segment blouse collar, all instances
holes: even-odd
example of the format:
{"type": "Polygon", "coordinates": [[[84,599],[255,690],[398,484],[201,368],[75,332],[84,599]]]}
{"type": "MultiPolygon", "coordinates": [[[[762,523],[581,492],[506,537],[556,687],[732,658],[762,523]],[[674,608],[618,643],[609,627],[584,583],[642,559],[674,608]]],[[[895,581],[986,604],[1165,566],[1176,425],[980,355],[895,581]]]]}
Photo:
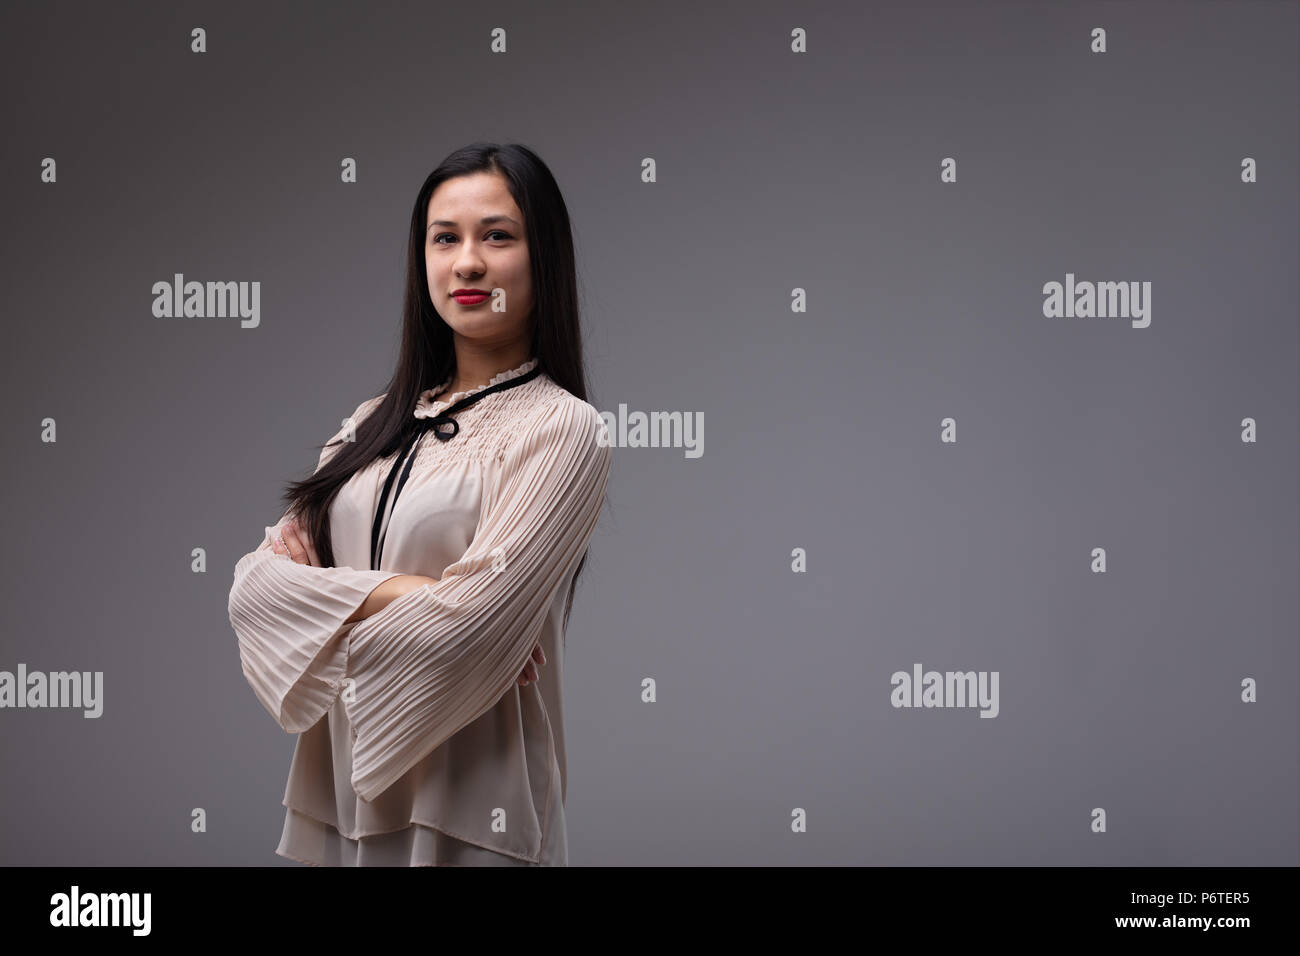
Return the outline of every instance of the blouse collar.
{"type": "Polygon", "coordinates": [[[497,384],[520,376],[530,371],[538,365],[538,359],[534,357],[518,367],[498,373],[485,385],[455,393],[435,401],[435,396],[450,383],[452,376],[448,376],[440,385],[422,392],[418,397],[414,413],[415,418],[426,418],[435,416],[444,408],[464,398],[477,393],[497,384]]]}

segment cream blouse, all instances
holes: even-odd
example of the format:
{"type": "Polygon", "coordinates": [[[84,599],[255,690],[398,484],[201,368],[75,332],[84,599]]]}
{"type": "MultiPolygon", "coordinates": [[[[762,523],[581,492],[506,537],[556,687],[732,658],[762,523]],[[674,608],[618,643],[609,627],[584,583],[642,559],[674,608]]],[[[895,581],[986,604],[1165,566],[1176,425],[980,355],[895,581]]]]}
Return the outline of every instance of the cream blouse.
{"type": "MultiPolygon", "coordinates": [[[[380,570],[369,570],[372,523],[380,494],[400,451],[358,470],[337,494],[329,515],[336,567],[302,565],[270,549],[280,524],[266,528],[262,544],[237,562],[228,606],[245,676],[255,694],[284,730],[299,735],[285,792],[286,820],[278,854],[305,862],[327,865],[568,865],[564,812],[566,769],[562,697],[564,609],[568,588],[603,505],[611,461],[609,433],[595,408],[572,395],[544,374],[453,413],[460,430],[445,443],[427,432],[417,445],[409,477],[385,522],[380,570]],[[344,624],[378,583],[403,573],[435,577],[439,582],[413,590],[362,621],[344,624]],[[536,682],[520,687],[516,680],[539,640],[547,660],[536,682]]],[[[459,399],[532,370],[535,358],[482,386],[435,400],[448,381],[419,395],[414,417],[432,418],[459,399]]],[[[384,398],[380,395],[359,405],[351,420],[358,425],[384,398]]],[[[338,449],[323,449],[318,468],[338,449]]]]}

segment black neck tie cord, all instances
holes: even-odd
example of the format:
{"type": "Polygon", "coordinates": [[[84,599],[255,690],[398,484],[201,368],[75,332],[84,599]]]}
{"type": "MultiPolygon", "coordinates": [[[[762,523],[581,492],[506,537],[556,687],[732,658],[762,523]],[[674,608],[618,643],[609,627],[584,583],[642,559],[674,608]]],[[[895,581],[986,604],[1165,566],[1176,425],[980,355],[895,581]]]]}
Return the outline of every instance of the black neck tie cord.
{"type": "Polygon", "coordinates": [[[523,375],[488,387],[455,403],[436,416],[419,420],[414,434],[405,446],[390,470],[380,498],[372,527],[370,570],[379,570],[383,543],[380,538],[388,496],[400,469],[401,475],[393,496],[393,507],[395,511],[397,499],[409,476],[415,456],[416,446],[425,433],[431,430],[437,439],[444,442],[453,439],[459,432],[459,425],[452,415],[493,393],[520,386],[536,377],[542,372],[539,364],[523,375]],[[450,431],[441,430],[446,424],[451,426],[450,431]],[[399,467],[405,458],[405,466],[399,467]]]}

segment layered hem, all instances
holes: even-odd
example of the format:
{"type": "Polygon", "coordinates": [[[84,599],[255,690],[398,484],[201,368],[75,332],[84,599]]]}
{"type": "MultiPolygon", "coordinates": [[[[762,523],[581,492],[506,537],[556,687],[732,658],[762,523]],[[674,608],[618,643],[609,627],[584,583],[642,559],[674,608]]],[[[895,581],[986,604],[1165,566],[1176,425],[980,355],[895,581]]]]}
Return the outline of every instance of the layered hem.
{"type": "Polygon", "coordinates": [[[512,857],[459,839],[432,825],[415,822],[401,829],[375,834],[363,835],[355,839],[344,836],[334,827],[289,806],[276,854],[305,864],[316,866],[497,866],[537,866],[545,864],[512,857]]]}

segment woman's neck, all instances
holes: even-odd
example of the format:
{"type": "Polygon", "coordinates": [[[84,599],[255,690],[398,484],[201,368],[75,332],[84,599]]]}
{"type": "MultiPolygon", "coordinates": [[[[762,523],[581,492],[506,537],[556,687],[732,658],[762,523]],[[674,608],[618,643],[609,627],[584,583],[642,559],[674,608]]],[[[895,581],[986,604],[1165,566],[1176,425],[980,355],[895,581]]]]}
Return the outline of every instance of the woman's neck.
{"type": "Polygon", "coordinates": [[[505,372],[516,368],[530,361],[531,357],[527,349],[515,349],[508,354],[497,353],[487,354],[458,354],[455,371],[451,382],[442,394],[453,394],[487,386],[493,378],[505,372]]]}

